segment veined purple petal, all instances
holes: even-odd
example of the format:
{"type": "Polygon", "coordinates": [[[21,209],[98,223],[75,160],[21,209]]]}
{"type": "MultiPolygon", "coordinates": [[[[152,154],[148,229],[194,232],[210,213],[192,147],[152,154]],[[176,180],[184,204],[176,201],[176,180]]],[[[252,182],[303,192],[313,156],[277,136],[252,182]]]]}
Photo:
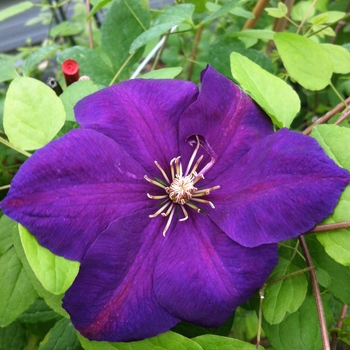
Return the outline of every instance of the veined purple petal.
{"type": "Polygon", "coordinates": [[[196,85],[190,82],[175,80],[149,80],[137,79],[120,83],[116,85],[99,91],[78,102],[75,108],[76,119],[83,128],[92,128],[114,139],[128,153],[150,173],[154,168],[153,161],[157,160],[160,164],[168,164],[171,159],[179,155],[178,136],[178,125],[181,114],[196,97],[198,93],[198,89],[196,85]]]}
{"type": "Polygon", "coordinates": [[[153,290],[153,274],[159,252],[165,241],[160,229],[158,220],[149,218],[150,210],[144,210],[116,220],[100,235],[88,251],[82,262],[79,273],[71,288],[67,291],[63,301],[63,306],[68,312],[74,325],[81,334],[92,340],[123,341],[132,341],[154,336],[168,330],[181,320],[171,315],[158,303],[153,290]]]}
{"type": "Polygon", "coordinates": [[[256,142],[273,132],[273,127],[270,118],[254,103],[252,99],[230,80],[213,69],[209,65],[206,70],[202,72],[202,84],[198,98],[183,114],[180,121],[180,138],[181,156],[187,160],[192,151],[190,147],[185,142],[188,137],[194,135],[201,135],[211,148],[216,155],[215,172],[210,172],[205,176],[209,180],[213,180],[219,174],[235,164],[253,145],[256,142]]]}
{"type": "Polygon", "coordinates": [[[154,288],[157,299],[171,314],[183,320],[207,327],[216,327],[222,324],[232,314],[236,307],[250,298],[263,284],[277,263],[277,245],[264,245],[254,248],[246,248],[234,242],[214,224],[206,215],[193,213],[186,222],[178,222],[175,229],[167,234],[167,240],[161,251],[157,263],[154,276],[154,288]]]}
{"type": "Polygon", "coordinates": [[[282,129],[277,132],[265,138],[259,142],[231,168],[227,168],[214,182],[222,187],[210,195],[210,199],[215,205],[216,209],[207,212],[211,219],[230,237],[237,242],[248,247],[254,247],[262,244],[273,243],[295,237],[311,229],[319,222],[332,213],[342,192],[349,182],[350,177],[348,171],[337,166],[324,152],[315,139],[286,129],[282,129]]]}
{"type": "Polygon", "coordinates": [[[96,238],[114,219],[153,205],[146,195],[151,185],[144,180],[145,170],[138,164],[117,144],[111,139],[93,130],[74,130],[61,138],[52,142],[45,147],[39,150],[24,163],[12,182],[8,195],[1,204],[4,213],[28,228],[31,233],[37,237],[40,243],[55,253],[70,259],[80,260],[88,248],[96,238]]]}

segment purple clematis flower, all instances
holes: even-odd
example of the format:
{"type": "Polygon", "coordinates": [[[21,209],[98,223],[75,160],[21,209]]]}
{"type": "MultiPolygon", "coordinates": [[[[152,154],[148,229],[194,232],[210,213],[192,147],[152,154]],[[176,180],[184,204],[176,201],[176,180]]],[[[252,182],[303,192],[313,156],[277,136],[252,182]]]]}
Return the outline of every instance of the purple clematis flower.
{"type": "Polygon", "coordinates": [[[298,236],[332,213],[342,191],[349,182],[349,174],[328,158],[314,139],[285,129],[274,132],[269,118],[241,89],[209,66],[202,74],[201,91],[192,82],[159,80],[131,80],[102,90],[80,101],[75,108],[76,118],[81,127],[40,149],[25,162],[13,180],[9,193],[1,205],[6,215],[24,225],[36,236],[41,244],[57,254],[81,262],[80,273],[64,297],[63,304],[76,328],[86,337],[97,340],[128,341],[146,338],[168,330],[182,320],[210,327],[219,326],[230,316],[236,307],[250,298],[266,279],[277,262],[277,242],[298,236]]]}

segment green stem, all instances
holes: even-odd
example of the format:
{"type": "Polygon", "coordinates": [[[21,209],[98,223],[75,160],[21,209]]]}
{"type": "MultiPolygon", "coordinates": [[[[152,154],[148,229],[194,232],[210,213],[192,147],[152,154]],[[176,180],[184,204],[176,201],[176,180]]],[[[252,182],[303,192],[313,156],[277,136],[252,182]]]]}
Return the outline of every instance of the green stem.
{"type": "Polygon", "coordinates": [[[304,24],[309,16],[310,13],[314,7],[317,1],[318,0],[314,0],[309,8],[306,13],[299,26],[298,27],[296,34],[299,34],[300,31],[304,25],[304,24]]]}
{"type": "Polygon", "coordinates": [[[318,316],[321,336],[322,340],[323,350],[331,350],[328,336],[328,332],[325,317],[319,286],[317,280],[316,275],[311,257],[304,236],[299,237],[300,244],[304,254],[306,261],[308,267],[310,267],[310,277],[313,289],[316,305],[318,316]]]}
{"type": "Polygon", "coordinates": [[[130,55],[129,56],[117,72],[116,74],[110,83],[109,86],[113,85],[115,81],[116,81],[120,74],[123,70],[125,67],[133,57],[137,51],[136,51],[130,55]]]}
{"type": "Polygon", "coordinates": [[[10,185],[3,185],[5,186],[0,186],[0,191],[3,190],[9,189],[10,187],[10,185]]]}
{"type": "Polygon", "coordinates": [[[28,157],[32,156],[31,155],[30,153],[19,149],[14,146],[9,142],[1,137],[0,138],[0,143],[2,143],[8,147],[28,157]]]}
{"type": "Polygon", "coordinates": [[[344,17],[337,21],[326,25],[322,28],[318,30],[317,31],[310,34],[311,35],[306,34],[307,37],[310,37],[319,33],[320,32],[324,31],[323,30],[336,24],[350,16],[350,14],[346,14],[344,17]]]}
{"type": "Polygon", "coordinates": [[[343,104],[345,107],[346,108],[348,107],[347,104],[343,98],[332,83],[333,82],[330,82],[330,86],[334,92],[343,104]]]}

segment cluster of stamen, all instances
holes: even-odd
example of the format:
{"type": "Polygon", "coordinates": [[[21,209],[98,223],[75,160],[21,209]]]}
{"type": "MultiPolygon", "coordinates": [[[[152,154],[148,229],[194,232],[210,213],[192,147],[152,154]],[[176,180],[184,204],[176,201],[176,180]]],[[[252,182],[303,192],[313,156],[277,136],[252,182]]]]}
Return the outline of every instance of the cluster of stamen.
{"type": "Polygon", "coordinates": [[[220,186],[215,186],[210,188],[200,189],[194,186],[198,183],[197,182],[204,178],[204,173],[209,170],[215,161],[214,158],[198,173],[196,172],[198,167],[204,156],[200,156],[193,166],[200,144],[198,136],[196,136],[196,146],[187,167],[185,173],[183,173],[182,164],[180,160],[180,156],[173,158],[170,162],[170,166],[171,180],[169,178],[164,170],[156,160],[155,164],[162,174],[165,182],[158,179],[154,180],[145,175],[144,178],[149,182],[164,189],[165,193],[164,195],[150,195],[148,192],[147,195],[150,199],[163,200],[161,207],[154,214],[150,215],[150,219],[160,215],[168,218],[166,225],[163,231],[164,236],[169,228],[175,212],[176,204],[180,205],[181,208],[184,215],[185,216],[178,221],[184,221],[188,219],[188,213],[185,207],[189,207],[201,213],[201,209],[195,203],[201,203],[208,204],[211,208],[215,208],[213,203],[207,200],[199,198],[208,195],[212,191],[220,188],[220,186]]]}

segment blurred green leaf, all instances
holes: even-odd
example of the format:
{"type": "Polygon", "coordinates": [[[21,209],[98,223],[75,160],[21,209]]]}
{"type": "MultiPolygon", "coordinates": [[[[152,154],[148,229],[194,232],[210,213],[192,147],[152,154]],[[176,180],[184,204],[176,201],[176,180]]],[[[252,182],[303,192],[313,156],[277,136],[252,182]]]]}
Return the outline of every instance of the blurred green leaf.
{"type": "Polygon", "coordinates": [[[327,54],[328,53],[333,65],[333,72],[336,73],[341,74],[345,74],[350,73],[350,52],[344,48],[340,46],[331,44],[321,44],[322,48],[326,50],[327,54]]]}
{"type": "Polygon", "coordinates": [[[5,253],[8,249],[10,249],[13,244],[12,234],[17,230],[18,223],[3,215],[0,219],[0,256],[5,253]]]}
{"type": "Polygon", "coordinates": [[[23,1],[19,3],[5,8],[6,9],[2,9],[0,13],[0,22],[5,20],[11,17],[21,13],[33,7],[34,5],[32,2],[28,1],[23,1]]]}
{"type": "Polygon", "coordinates": [[[92,81],[88,80],[81,80],[83,81],[78,81],[68,86],[60,96],[61,101],[62,100],[66,113],[66,121],[75,121],[74,108],[75,104],[83,98],[99,90],[98,86],[93,83],[92,81]]]}
{"type": "Polygon", "coordinates": [[[291,33],[276,33],[274,39],[278,52],[289,75],[296,81],[305,88],[311,90],[321,90],[329,85],[333,69],[333,64],[327,52],[323,49],[321,45],[303,36],[291,33]]]}
{"type": "Polygon", "coordinates": [[[85,75],[90,77],[91,80],[96,84],[100,84],[104,86],[108,86],[112,79],[114,75],[113,71],[111,67],[107,65],[100,54],[94,50],[89,49],[85,47],[79,46],[75,46],[65,50],[61,53],[57,59],[58,63],[62,66],[63,61],[67,59],[73,59],[77,61],[79,65],[79,70],[81,76],[85,75]]]}
{"type": "Polygon", "coordinates": [[[27,229],[20,225],[19,228],[19,232],[23,247],[29,263],[35,274],[45,289],[52,293],[57,295],[65,292],[73,282],[78,272],[80,264],[76,261],[71,261],[55,255],[45,248],[40,246],[36,238],[32,235],[31,235],[27,229]]]}
{"type": "Polygon", "coordinates": [[[319,283],[328,290],[338,299],[345,304],[350,304],[350,295],[348,286],[350,285],[350,268],[342,265],[338,263],[334,260],[325,252],[324,248],[321,244],[317,238],[318,234],[316,235],[306,235],[305,238],[314,264],[316,269],[317,278],[319,283]],[[319,279],[320,271],[323,275],[327,274],[330,280],[319,279]]]}
{"type": "Polygon", "coordinates": [[[28,76],[35,67],[36,66],[42,61],[55,52],[61,47],[57,45],[49,45],[51,46],[46,46],[39,49],[26,58],[21,68],[22,71],[25,76],[28,76]]]}
{"type": "MultiPolygon", "coordinates": [[[[329,157],[333,159],[336,163],[346,169],[350,170],[350,160],[347,152],[344,152],[344,145],[350,144],[350,129],[334,125],[319,125],[312,130],[311,136],[317,140],[329,157]]],[[[350,229],[341,229],[341,230],[325,232],[317,234],[317,238],[324,247],[326,251],[334,260],[343,265],[350,266],[350,229]]],[[[350,204],[350,185],[343,192],[336,207],[331,215],[321,223],[324,224],[345,221],[349,220],[350,204]]]]}
{"type": "Polygon", "coordinates": [[[91,0],[90,3],[93,4],[93,7],[91,11],[90,12],[89,16],[87,17],[87,21],[88,20],[96,13],[101,9],[114,0],[98,0],[93,3],[91,0]]]}
{"type": "Polygon", "coordinates": [[[209,335],[204,335],[191,339],[197,342],[201,346],[203,350],[254,350],[256,349],[261,350],[265,349],[262,346],[256,347],[256,345],[239,340],[231,338],[214,335],[208,334],[209,335]]]}
{"type": "Polygon", "coordinates": [[[38,295],[29,280],[18,257],[14,248],[12,247],[0,256],[0,296],[1,294],[0,303],[0,328],[10,324],[38,298],[38,295]]]}
{"type": "Polygon", "coordinates": [[[82,345],[85,350],[143,350],[147,349],[162,350],[204,350],[199,344],[192,340],[184,337],[182,335],[169,331],[168,332],[160,334],[156,337],[145,339],[141,341],[126,343],[121,342],[115,343],[104,342],[90,341],[78,334],[78,338],[82,345]]]}
{"type": "Polygon", "coordinates": [[[174,78],[182,72],[182,67],[173,67],[169,68],[164,68],[151,71],[138,77],[138,78],[147,79],[172,79],[174,78]]]}
{"type": "Polygon", "coordinates": [[[276,18],[282,18],[286,16],[288,12],[288,8],[287,7],[284,3],[280,2],[279,2],[277,8],[265,8],[265,10],[268,14],[270,16],[276,18]]]}
{"type": "Polygon", "coordinates": [[[2,59],[0,59],[0,68],[1,66],[0,73],[0,83],[11,80],[17,77],[18,77],[18,75],[15,68],[11,63],[6,60],[2,59]]]}
{"type": "Polygon", "coordinates": [[[167,8],[163,13],[159,15],[154,25],[144,32],[137,37],[132,43],[130,48],[129,53],[132,53],[153,39],[158,37],[166,32],[173,27],[185,22],[192,23],[192,15],[194,11],[195,7],[193,4],[184,4],[180,5],[167,8]]]}
{"type": "Polygon", "coordinates": [[[295,21],[299,21],[301,22],[305,17],[308,13],[308,18],[313,16],[315,12],[315,9],[313,5],[308,1],[301,1],[297,3],[292,7],[291,16],[291,18],[295,21]]]}
{"type": "MultiPolygon", "coordinates": [[[[263,305],[263,313],[266,321],[271,324],[277,324],[281,322],[287,314],[297,311],[303,302],[306,296],[308,284],[305,275],[303,273],[292,276],[271,284],[266,287],[263,305]]],[[[290,261],[280,258],[278,264],[270,276],[269,281],[273,281],[275,279],[300,270],[298,267],[290,263],[290,261]]]]}
{"type": "Polygon", "coordinates": [[[274,349],[283,350],[294,350],[299,349],[316,350],[320,350],[322,346],[319,326],[315,301],[314,296],[308,295],[299,309],[295,312],[289,315],[280,323],[275,325],[271,325],[264,320],[263,321],[263,328],[274,349]]]}
{"type": "Polygon", "coordinates": [[[68,318],[69,317],[66,311],[62,307],[62,302],[63,294],[59,295],[52,294],[45,289],[37,278],[28,262],[26,255],[23,248],[21,239],[19,234],[18,229],[13,235],[13,239],[14,245],[17,255],[21,262],[23,266],[27,276],[35,289],[39,296],[44,299],[47,304],[56,312],[61,315],[68,318]]]}
{"type": "Polygon", "coordinates": [[[11,143],[16,147],[23,150],[34,150],[42,147],[52,140],[64,124],[65,118],[65,113],[63,105],[61,101],[52,89],[45,84],[35,79],[27,77],[19,77],[14,79],[11,83],[6,96],[4,107],[4,129],[11,143]]]}
{"type": "Polygon", "coordinates": [[[39,345],[38,350],[53,350],[51,349],[78,350],[82,348],[77,337],[77,334],[70,320],[66,319],[62,319],[56,323],[52,329],[48,332],[44,339],[39,345]]]}
{"type": "MultiPolygon", "coordinates": [[[[226,4],[220,7],[221,8],[215,7],[215,9],[218,8],[215,11],[215,12],[206,17],[202,20],[202,23],[208,23],[230,12],[234,8],[239,6],[239,1],[237,0],[232,0],[226,4]]],[[[208,2],[206,2],[206,6],[209,11],[211,11],[210,10],[212,3],[208,2]],[[209,5],[209,9],[208,7],[209,5]]]]}
{"type": "Polygon", "coordinates": [[[139,60],[142,54],[143,50],[138,50],[130,60],[129,52],[132,42],[149,27],[150,19],[148,0],[115,0],[113,4],[106,15],[101,28],[101,38],[102,50],[108,55],[114,69],[115,73],[129,60],[125,68],[124,66],[125,75],[127,76],[127,70],[135,63],[139,60]]]}
{"type": "Polygon", "coordinates": [[[25,349],[27,341],[27,331],[25,327],[19,322],[13,322],[12,324],[4,328],[0,327],[0,350],[14,350],[25,349]]]}
{"type": "Polygon", "coordinates": [[[289,127],[294,118],[299,111],[300,107],[300,101],[298,96],[292,88],[282,80],[266,71],[246,57],[234,52],[230,54],[231,70],[233,78],[239,83],[243,90],[255,100],[266,112],[272,119],[275,124],[280,127],[289,127]]]}
{"type": "Polygon", "coordinates": [[[66,21],[60,23],[50,30],[50,34],[52,37],[61,36],[67,36],[76,35],[83,32],[84,30],[84,26],[83,26],[79,23],[73,23],[66,21]]]}

